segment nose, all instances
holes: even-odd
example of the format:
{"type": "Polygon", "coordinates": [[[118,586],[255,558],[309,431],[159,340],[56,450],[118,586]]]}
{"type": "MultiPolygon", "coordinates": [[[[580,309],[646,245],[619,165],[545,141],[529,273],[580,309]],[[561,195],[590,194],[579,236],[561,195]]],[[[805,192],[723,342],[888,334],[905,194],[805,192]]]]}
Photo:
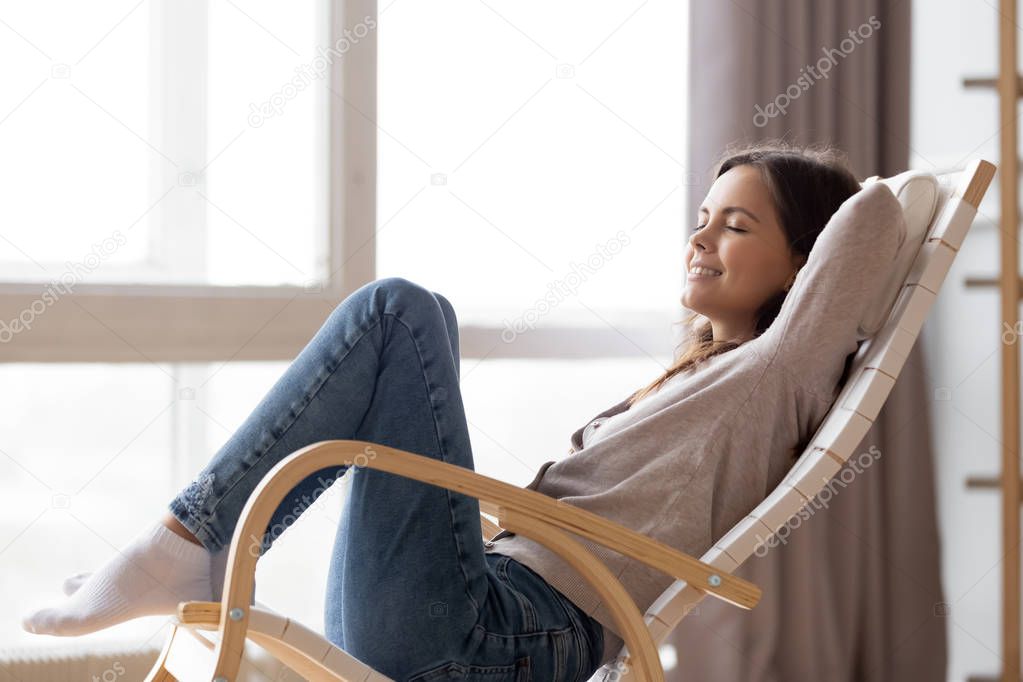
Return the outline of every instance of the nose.
{"type": "Polygon", "coordinates": [[[693,231],[689,239],[689,242],[693,250],[701,249],[702,250],[706,250],[707,232],[707,227],[702,228],[704,229],[693,231]]]}

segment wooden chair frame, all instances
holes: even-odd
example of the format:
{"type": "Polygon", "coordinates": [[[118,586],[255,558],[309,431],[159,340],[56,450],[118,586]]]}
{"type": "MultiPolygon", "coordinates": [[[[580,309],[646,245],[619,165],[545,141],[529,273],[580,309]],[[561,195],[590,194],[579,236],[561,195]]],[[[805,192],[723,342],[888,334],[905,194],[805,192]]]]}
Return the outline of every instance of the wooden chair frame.
{"type": "Polygon", "coordinates": [[[478,498],[485,539],[504,529],[531,538],[555,552],[587,580],[607,604],[625,643],[617,659],[597,673],[605,679],[663,682],[664,676],[656,647],[696,603],[708,595],[747,610],[758,604],[761,594],[759,587],[731,574],[756,548],[799,512],[839,470],[862,439],[890,392],[934,298],[996,169],[987,161],[977,160],[968,165],[956,190],[944,200],[886,325],[858,354],[848,381],[809,445],[780,486],[699,560],[602,517],[543,494],[493,479],[468,469],[379,444],[355,440],[332,440],[311,444],[287,456],[267,473],[245,505],[230,546],[222,601],[180,603],[176,621],[147,682],[194,681],[234,682],[240,670],[246,639],[257,643],[291,668],[312,680],[384,682],[387,678],[302,625],[279,614],[249,605],[263,536],[275,509],[296,484],[318,470],[343,464],[385,471],[478,498]],[[623,586],[594,555],[568,534],[583,537],[673,576],[676,580],[642,616],[623,586]],[[215,631],[219,637],[208,637],[202,631],[215,631]]]}
{"type": "MultiPolygon", "coordinates": [[[[750,609],[760,600],[760,590],[750,582],[723,572],[673,548],[592,513],[539,493],[496,480],[459,466],[379,444],[355,440],[333,440],[311,444],[292,453],[272,468],[265,476],[246,503],[230,545],[223,597],[220,602],[184,602],[178,606],[178,622],[147,681],[161,682],[198,674],[197,679],[231,682],[237,677],[247,636],[291,667],[322,680],[388,680],[365,666],[317,634],[304,631],[289,640],[279,626],[292,630],[297,624],[249,604],[263,536],[275,509],[297,484],[316,471],[341,464],[373,468],[477,497],[482,512],[498,519],[498,526],[531,538],[558,553],[589,582],[608,605],[626,641],[638,655],[633,657],[645,679],[664,681],[656,648],[635,604],[620,583],[597,558],[563,531],[574,533],[643,562],[741,608],[750,609]],[[188,630],[216,629],[221,636],[214,642],[196,633],[182,633],[188,630]],[[194,659],[205,651],[208,669],[194,659]]],[[[483,516],[485,532],[496,526],[483,516]]]]}

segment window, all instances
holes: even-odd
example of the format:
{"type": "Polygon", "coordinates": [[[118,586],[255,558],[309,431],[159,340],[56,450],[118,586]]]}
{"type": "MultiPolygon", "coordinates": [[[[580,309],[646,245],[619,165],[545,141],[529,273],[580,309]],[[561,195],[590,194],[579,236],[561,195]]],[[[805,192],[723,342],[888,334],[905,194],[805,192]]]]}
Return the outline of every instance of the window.
{"type": "Polygon", "coordinates": [[[365,88],[358,77],[342,79],[344,68],[359,70],[372,55],[372,28],[362,17],[352,21],[325,0],[294,4],[229,0],[110,2],[88,9],[55,0],[9,8],[5,14],[0,56],[21,68],[6,71],[0,102],[0,141],[5,151],[3,178],[7,188],[0,216],[0,360],[179,361],[196,352],[196,332],[207,336],[203,359],[224,358],[241,349],[244,358],[292,357],[342,295],[372,272],[372,253],[347,253],[373,219],[360,213],[367,199],[338,200],[348,173],[365,176],[366,158],[353,148],[340,163],[345,137],[362,133],[336,102],[364,106],[365,88]],[[341,234],[348,219],[362,226],[341,234]]]}
{"type": "Polygon", "coordinates": [[[683,278],[685,157],[686,103],[686,3],[627,3],[596,7],[590,4],[452,2],[400,3],[386,6],[381,13],[379,84],[379,200],[378,275],[405,275],[447,295],[466,322],[500,329],[560,326],[600,333],[633,326],[664,335],[677,315],[683,278]]]}
{"type": "Polygon", "coordinates": [[[80,266],[85,282],[171,282],[217,284],[305,284],[325,275],[326,194],[327,88],[313,87],[282,94],[296,73],[313,82],[317,73],[308,62],[314,46],[326,43],[323,1],[284,6],[267,3],[251,8],[258,20],[232,2],[186,3],[155,2],[132,5],[116,28],[103,37],[115,11],[82,14],[83,32],[60,44],[49,20],[56,8],[50,2],[23,6],[17,20],[32,40],[5,40],[1,48],[8,63],[25,63],[39,78],[8,96],[25,98],[0,127],[8,157],[20,161],[3,166],[9,197],[0,208],[0,222],[8,227],[0,251],[4,280],[47,281],[62,274],[67,260],[80,266]],[[260,107],[273,100],[267,114],[260,107]],[[53,54],[49,65],[41,53],[53,54]]]}

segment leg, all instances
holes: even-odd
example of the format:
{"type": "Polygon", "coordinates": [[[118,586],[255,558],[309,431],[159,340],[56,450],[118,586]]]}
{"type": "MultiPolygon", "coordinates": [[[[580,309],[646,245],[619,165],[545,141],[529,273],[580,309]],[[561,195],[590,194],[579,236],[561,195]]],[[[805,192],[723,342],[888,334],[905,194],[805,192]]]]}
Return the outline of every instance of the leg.
{"type": "MultiPolygon", "coordinates": [[[[599,627],[538,576],[508,557],[484,554],[478,502],[475,498],[370,468],[353,467],[351,489],[332,562],[325,607],[327,638],[392,678],[449,676],[463,670],[492,680],[511,679],[527,667],[535,671],[535,679],[580,680],[595,669],[601,652],[599,627]]],[[[330,320],[279,383],[266,400],[279,409],[258,408],[254,422],[272,424],[268,434],[240,429],[235,457],[218,457],[204,472],[197,496],[185,495],[181,506],[197,506],[201,512],[196,519],[181,513],[179,520],[210,546],[222,545],[233,531],[241,507],[265,471],[290,452],[309,443],[330,438],[352,438],[406,450],[472,469],[474,461],[458,382],[457,329],[453,312],[443,298],[400,278],[390,278],[385,286],[367,285],[334,311],[342,322],[333,327],[330,320]],[[298,367],[296,377],[317,376],[315,387],[291,387],[292,369],[298,367]],[[286,409],[297,413],[290,425],[273,424],[272,416],[286,409]]],[[[306,493],[289,494],[299,513],[308,506],[306,493]]],[[[321,492],[337,477],[326,475],[315,482],[321,492]]],[[[271,523],[267,543],[280,533],[271,523]]]]}
{"type": "MultiPolygon", "coordinates": [[[[321,440],[354,438],[367,413],[379,380],[388,368],[390,334],[397,321],[395,309],[409,310],[402,315],[412,322],[444,320],[441,303],[430,292],[402,278],[384,278],[361,287],[339,304],[307,346],[235,433],[189,485],[168,504],[171,512],[210,552],[219,552],[229,543],[241,511],[253,490],[269,469],[286,456],[304,446],[321,440]]],[[[348,468],[344,465],[325,469],[306,478],[280,504],[267,528],[263,551],[348,468]]],[[[453,365],[446,321],[430,329],[447,349],[447,363],[453,365]]],[[[388,408],[400,413],[402,406],[399,401],[388,408]]]]}
{"type": "MultiPolygon", "coordinates": [[[[478,501],[472,497],[377,470],[357,467],[351,472],[352,483],[337,534],[325,601],[326,637],[393,679],[446,676],[461,670],[493,680],[515,679],[527,665],[539,680],[585,679],[581,673],[596,669],[602,649],[599,626],[558,595],[544,580],[508,557],[484,554],[478,501]]],[[[445,315],[451,347],[443,347],[438,320],[424,321],[397,309],[397,321],[389,341],[389,354],[364,420],[353,438],[406,450],[472,469],[474,465],[458,380],[458,342],[453,310],[445,315]]]]}
{"type": "MultiPolygon", "coordinates": [[[[347,496],[345,501],[345,505],[337,531],[328,581],[328,597],[325,604],[326,618],[325,622],[335,624],[330,636],[332,642],[341,648],[345,648],[343,628],[336,625],[343,622],[343,607],[344,601],[341,595],[343,589],[347,550],[348,535],[346,531],[346,524],[352,515],[351,496],[347,496]]],[[[432,292],[440,305],[444,318],[456,381],[460,375],[460,357],[457,320],[453,306],[445,297],[436,292],[432,292]]],[[[355,438],[372,442],[382,442],[364,433],[355,438]]],[[[310,476],[302,485],[311,487],[315,486],[314,476],[310,476]]],[[[324,473],[331,474],[330,470],[323,470],[324,473]]],[[[275,512],[275,519],[280,511],[275,512]]]]}

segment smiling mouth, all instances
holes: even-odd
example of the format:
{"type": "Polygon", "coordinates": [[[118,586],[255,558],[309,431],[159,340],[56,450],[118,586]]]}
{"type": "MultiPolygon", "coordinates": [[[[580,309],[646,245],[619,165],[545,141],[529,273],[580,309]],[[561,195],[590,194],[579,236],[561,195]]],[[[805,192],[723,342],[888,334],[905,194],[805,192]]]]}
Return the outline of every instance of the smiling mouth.
{"type": "Polygon", "coordinates": [[[698,279],[710,279],[722,276],[722,272],[718,271],[702,267],[697,267],[689,270],[687,274],[687,279],[691,280],[698,279]]]}

